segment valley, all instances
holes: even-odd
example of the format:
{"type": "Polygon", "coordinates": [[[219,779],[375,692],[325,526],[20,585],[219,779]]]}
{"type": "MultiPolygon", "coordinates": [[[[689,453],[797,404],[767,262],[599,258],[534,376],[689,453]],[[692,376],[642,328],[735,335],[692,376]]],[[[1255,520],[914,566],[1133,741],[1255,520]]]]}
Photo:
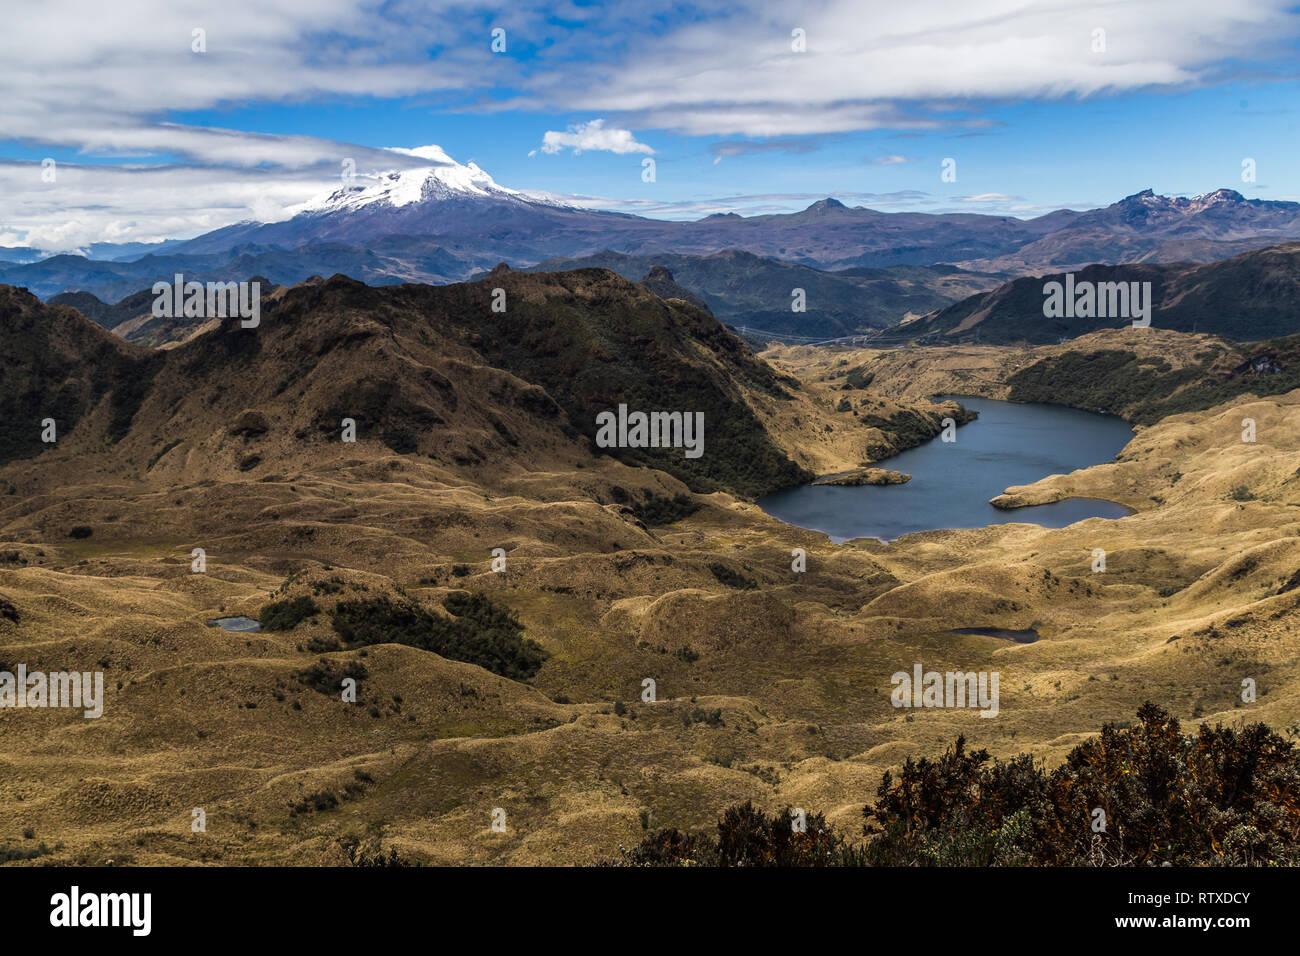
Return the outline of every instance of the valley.
{"type": "Polygon", "coordinates": [[[38,861],[85,864],[346,864],[348,846],[366,845],[432,864],[588,864],[612,858],[659,827],[708,828],[728,806],[804,807],[854,835],[883,775],[911,756],[940,754],[959,735],[1003,758],[1026,752],[1053,766],[1107,721],[1129,721],[1148,699],[1185,721],[1295,723],[1300,685],[1295,658],[1300,547],[1300,401],[1288,339],[1267,346],[1280,371],[1254,374],[1263,346],[1161,328],[1096,330],[1066,343],[866,349],[774,345],[756,355],[701,308],[597,268],[538,273],[499,269],[476,283],[372,287],[340,275],[265,292],[258,329],[220,320],[159,350],[124,342],[69,307],[0,287],[1,389],[11,411],[0,449],[0,659],[32,670],[104,672],[104,715],[0,708],[0,846],[46,845],[38,861]],[[940,433],[942,418],[971,419],[942,394],[1038,402],[1046,379],[1057,403],[1124,416],[1136,432],[1113,460],[996,491],[993,504],[1010,508],[1085,497],[1120,503],[1132,514],[1050,528],[1019,522],[840,542],[767,516],[754,500],[819,476],[878,466],[940,433]],[[698,460],[677,449],[597,447],[596,416],[619,406],[704,412],[708,435],[698,460]],[[893,707],[891,674],[927,669],[1001,674],[997,718],[970,709],[893,707]],[[279,625],[254,632],[225,631],[208,620],[241,616],[279,625]],[[60,437],[47,448],[38,426],[52,413],[60,437]],[[356,420],[357,441],[340,440],[342,419],[356,420]],[[507,312],[490,309],[494,288],[505,288],[507,312]],[[1242,703],[1242,680],[1256,681],[1258,700],[1242,703]]]}

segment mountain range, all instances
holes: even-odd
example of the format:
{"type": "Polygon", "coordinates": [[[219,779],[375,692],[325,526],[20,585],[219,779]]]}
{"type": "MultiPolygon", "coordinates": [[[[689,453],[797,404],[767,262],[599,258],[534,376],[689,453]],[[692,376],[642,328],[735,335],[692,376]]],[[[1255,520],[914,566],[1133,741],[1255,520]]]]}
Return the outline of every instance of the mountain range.
{"type": "MultiPolygon", "coordinates": [[[[420,283],[443,285],[481,275],[503,260],[537,273],[603,267],[635,282],[662,268],[677,297],[701,306],[754,340],[816,341],[906,326],[879,341],[885,345],[906,339],[1052,342],[1106,326],[1106,322],[1046,319],[1041,315],[1040,287],[1054,275],[1077,270],[1102,282],[1120,276],[1154,282],[1161,320],[1171,328],[1211,330],[1232,338],[1264,338],[1294,331],[1293,248],[1263,254],[1259,248],[1300,239],[1300,204],[1250,199],[1226,188],[1193,198],[1158,196],[1150,188],[1098,210],[1054,212],[1031,220],[973,214],[882,213],[824,198],[798,213],[747,217],[719,213],[694,222],[666,221],[585,209],[499,185],[476,164],[458,164],[435,146],[418,151],[431,167],[385,173],[370,183],[349,182],[293,210],[284,222],[235,224],[189,240],[97,250],[105,259],[62,254],[34,262],[0,262],[0,280],[77,308],[96,322],[142,344],[157,346],[184,340],[198,330],[183,321],[149,321],[152,284],[179,275],[202,282],[263,278],[267,284],[290,287],[321,276],[344,274],[369,285],[420,283]]],[[[10,250],[21,259],[31,250],[10,250]]]]}
{"type": "Polygon", "coordinates": [[[783,334],[822,337],[886,326],[995,286],[999,279],[1106,264],[1216,261],[1300,237],[1300,203],[1248,199],[1226,188],[1193,198],[1158,196],[1149,188],[1098,210],[1059,210],[1031,219],[970,213],[886,213],[825,198],[796,213],[748,216],[713,214],[697,221],[668,221],[582,208],[500,185],[474,163],[458,164],[435,146],[416,151],[433,165],[422,169],[387,172],[368,182],[349,182],[295,209],[285,221],[236,223],[188,240],[93,247],[90,256],[64,254],[27,262],[34,250],[13,248],[0,254],[0,282],[26,287],[42,297],[81,290],[112,304],[178,272],[200,281],[243,279],[259,274],[282,286],[340,272],[372,285],[418,282],[441,284],[469,279],[505,260],[516,267],[552,269],[604,264],[632,279],[661,264],[726,320],[783,334]],[[818,288],[802,318],[790,315],[789,300],[793,287],[818,288]],[[975,277],[917,272],[935,265],[978,273],[975,277]],[[909,271],[857,273],[902,267],[909,271]]]}

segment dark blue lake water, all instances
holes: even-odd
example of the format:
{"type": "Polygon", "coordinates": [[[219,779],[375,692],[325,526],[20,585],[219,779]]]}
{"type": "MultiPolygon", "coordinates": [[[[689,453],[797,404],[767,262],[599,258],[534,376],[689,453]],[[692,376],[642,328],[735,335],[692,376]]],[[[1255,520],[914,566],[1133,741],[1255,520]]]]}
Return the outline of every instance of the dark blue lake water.
{"type": "Polygon", "coordinates": [[[983,527],[994,524],[1020,522],[1056,528],[1092,517],[1119,518],[1131,513],[1125,506],[1106,501],[1078,498],[1006,511],[994,508],[987,502],[1011,486],[1029,484],[1047,476],[1110,461],[1132,439],[1132,429],[1118,417],[1045,404],[1019,404],[972,397],[946,396],[979,413],[979,419],[957,429],[955,442],[945,443],[938,437],[876,465],[912,475],[911,481],[903,485],[846,487],[810,484],[764,497],[757,502],[763,510],[782,521],[826,533],[836,542],[867,536],[890,541],[905,534],[927,530],[983,527]]]}

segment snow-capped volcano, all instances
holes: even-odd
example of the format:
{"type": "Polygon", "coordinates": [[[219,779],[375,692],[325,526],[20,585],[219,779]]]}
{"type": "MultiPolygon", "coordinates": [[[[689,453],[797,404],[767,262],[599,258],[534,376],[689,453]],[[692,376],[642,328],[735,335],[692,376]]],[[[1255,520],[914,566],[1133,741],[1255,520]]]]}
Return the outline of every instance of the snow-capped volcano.
{"type": "Polygon", "coordinates": [[[431,161],[432,165],[409,169],[391,170],[369,175],[357,172],[353,182],[311,200],[295,209],[295,214],[324,214],[376,205],[398,208],[424,201],[454,199],[513,199],[551,204],[546,200],[498,185],[489,174],[472,162],[459,164],[437,145],[429,145],[412,149],[392,148],[393,152],[431,161]]]}
{"type": "MultiPolygon", "coordinates": [[[[585,213],[545,195],[503,187],[473,162],[461,164],[436,145],[411,149],[391,148],[390,152],[414,159],[398,168],[379,171],[357,169],[348,182],[289,210],[290,218],[272,223],[242,222],[184,242],[176,251],[187,253],[209,253],[259,246],[290,250],[309,243],[368,243],[391,236],[447,239],[448,244],[489,239],[496,250],[493,262],[517,254],[520,241],[535,245],[565,227],[611,214],[585,213]]],[[[544,251],[531,257],[536,261],[551,251],[543,242],[544,251]]]]}

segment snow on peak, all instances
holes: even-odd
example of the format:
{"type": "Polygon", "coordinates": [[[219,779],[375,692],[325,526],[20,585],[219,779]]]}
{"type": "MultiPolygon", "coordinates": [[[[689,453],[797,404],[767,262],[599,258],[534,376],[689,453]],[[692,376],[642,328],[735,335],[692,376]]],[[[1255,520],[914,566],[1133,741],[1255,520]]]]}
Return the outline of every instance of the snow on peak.
{"type": "Polygon", "coordinates": [[[1189,198],[1181,196],[1171,197],[1157,194],[1149,188],[1125,198],[1114,205],[1131,207],[1144,207],[1161,210],[1166,209],[1181,213],[1195,213],[1219,205],[1241,203],[1247,201],[1242,194],[1233,189],[1223,188],[1189,198]]]}
{"type": "Polygon", "coordinates": [[[1222,188],[1217,190],[1197,196],[1192,199],[1193,204],[1203,207],[1225,203],[1243,202],[1246,198],[1234,189],[1222,188]]]}
{"type": "Polygon", "coordinates": [[[356,209],[377,204],[400,207],[428,200],[462,198],[508,198],[536,200],[519,191],[498,185],[491,176],[474,163],[460,164],[435,144],[413,148],[389,148],[393,152],[429,161],[433,165],[404,169],[395,169],[368,175],[357,172],[354,181],[306,203],[294,210],[298,213],[317,213],[356,209]]]}

